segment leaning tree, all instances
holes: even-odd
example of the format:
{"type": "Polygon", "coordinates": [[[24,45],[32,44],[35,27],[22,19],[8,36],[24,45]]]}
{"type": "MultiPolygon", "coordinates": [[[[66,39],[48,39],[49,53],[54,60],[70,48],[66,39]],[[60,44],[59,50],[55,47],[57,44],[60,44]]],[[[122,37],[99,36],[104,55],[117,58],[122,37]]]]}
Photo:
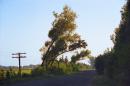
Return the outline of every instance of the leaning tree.
{"type": "Polygon", "coordinates": [[[47,41],[46,41],[44,45],[40,50],[42,54],[42,65],[46,65],[46,68],[48,65],[52,65],[53,63],[57,58],[59,56],[67,52],[73,51],[78,49],[81,48],[86,48],[87,44],[84,40],[81,40],[80,35],[79,35],[75,32],[76,26],[75,20],[77,16],[76,17],[76,13],[71,10],[68,6],[66,6],[63,8],[63,12],[59,13],[57,13],[53,12],[53,14],[55,18],[52,24],[52,28],[50,30],[48,34],[48,37],[51,38],[47,41]]]}

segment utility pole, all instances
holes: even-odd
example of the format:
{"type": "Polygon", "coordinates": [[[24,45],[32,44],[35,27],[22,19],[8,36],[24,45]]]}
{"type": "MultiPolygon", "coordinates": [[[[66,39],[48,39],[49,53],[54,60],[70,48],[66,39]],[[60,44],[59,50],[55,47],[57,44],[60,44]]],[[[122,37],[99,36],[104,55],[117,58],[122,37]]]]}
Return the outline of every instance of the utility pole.
{"type": "Polygon", "coordinates": [[[14,53],[11,55],[16,55],[11,58],[17,58],[19,63],[19,69],[18,74],[19,72],[20,76],[22,75],[21,70],[21,58],[26,58],[26,56],[22,56],[23,54],[27,54],[25,53],[14,53]]]}

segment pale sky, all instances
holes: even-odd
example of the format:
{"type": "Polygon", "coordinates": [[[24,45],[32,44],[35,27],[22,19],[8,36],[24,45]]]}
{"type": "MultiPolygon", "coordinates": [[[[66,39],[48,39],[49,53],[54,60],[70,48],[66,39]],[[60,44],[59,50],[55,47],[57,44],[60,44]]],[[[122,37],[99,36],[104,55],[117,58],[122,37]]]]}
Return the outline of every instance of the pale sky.
{"type": "Polygon", "coordinates": [[[51,25],[52,21],[53,22],[54,18],[52,14],[53,11],[60,12],[61,12],[63,7],[67,4],[71,9],[77,13],[78,17],[76,21],[77,25],[77,29],[76,32],[81,35],[82,39],[85,39],[88,45],[88,49],[91,50],[93,56],[95,56],[101,54],[106,48],[110,48],[113,45],[110,39],[110,36],[113,32],[115,28],[119,26],[120,20],[120,11],[122,7],[125,2],[125,0],[0,0],[0,65],[18,65],[18,63],[17,59],[12,59],[12,53],[22,52],[26,52],[27,54],[27,58],[23,59],[22,60],[22,65],[36,64],[40,64],[41,62],[41,55],[39,51],[43,44],[48,38],[48,32],[52,26],[51,25]]]}

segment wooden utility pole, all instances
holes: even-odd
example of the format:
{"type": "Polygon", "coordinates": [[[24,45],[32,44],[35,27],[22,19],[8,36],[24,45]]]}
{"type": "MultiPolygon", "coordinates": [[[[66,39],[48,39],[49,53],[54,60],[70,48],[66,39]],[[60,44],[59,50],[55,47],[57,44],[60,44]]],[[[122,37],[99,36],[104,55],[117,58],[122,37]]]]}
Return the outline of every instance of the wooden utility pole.
{"type": "Polygon", "coordinates": [[[19,63],[19,71],[18,72],[20,75],[21,77],[21,58],[26,58],[26,56],[22,56],[22,54],[27,54],[25,53],[14,53],[16,54],[13,53],[12,55],[16,55],[11,58],[17,58],[19,63]]]}

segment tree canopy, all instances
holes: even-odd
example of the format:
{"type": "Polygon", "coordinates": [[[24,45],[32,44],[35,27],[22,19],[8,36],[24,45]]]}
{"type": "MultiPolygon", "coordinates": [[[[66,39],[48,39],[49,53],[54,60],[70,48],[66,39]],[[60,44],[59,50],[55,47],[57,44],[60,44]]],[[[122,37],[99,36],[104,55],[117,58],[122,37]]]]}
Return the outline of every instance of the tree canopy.
{"type": "Polygon", "coordinates": [[[63,54],[67,52],[73,51],[80,48],[86,48],[87,44],[84,40],[81,39],[80,35],[79,35],[75,32],[76,26],[77,28],[75,21],[75,20],[77,17],[75,12],[71,10],[68,6],[66,6],[63,8],[63,12],[59,13],[53,12],[53,14],[55,18],[53,22],[52,23],[52,27],[49,32],[48,35],[48,36],[50,39],[46,41],[44,45],[40,50],[42,54],[42,62],[43,60],[42,64],[46,64],[48,65],[54,61],[58,56],[63,54]]]}

